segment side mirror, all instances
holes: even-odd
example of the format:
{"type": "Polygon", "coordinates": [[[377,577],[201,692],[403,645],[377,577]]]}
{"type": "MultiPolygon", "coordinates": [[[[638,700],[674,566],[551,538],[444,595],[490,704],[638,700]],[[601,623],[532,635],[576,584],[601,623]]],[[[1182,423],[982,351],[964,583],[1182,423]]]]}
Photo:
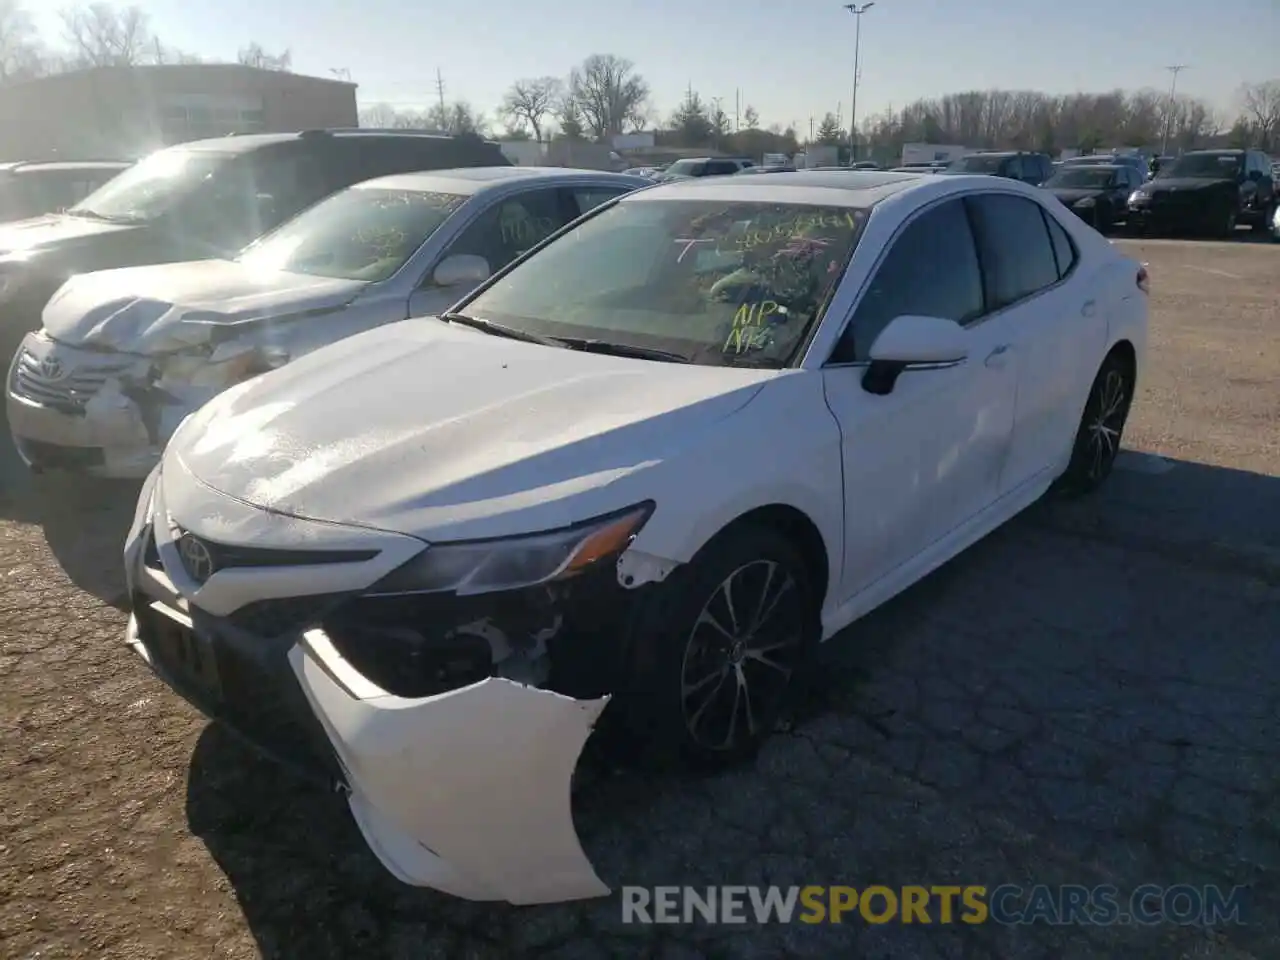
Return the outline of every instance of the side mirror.
{"type": "Polygon", "coordinates": [[[438,264],[431,277],[434,286],[448,288],[466,285],[476,285],[488,279],[491,274],[490,265],[484,257],[468,254],[457,254],[446,257],[438,264]]]}
{"type": "Polygon", "coordinates": [[[902,314],[889,323],[876,338],[869,351],[870,363],[862,379],[862,386],[869,393],[882,396],[891,393],[900,374],[908,369],[956,365],[968,357],[967,336],[963,328],[953,321],[936,317],[902,314]]]}
{"type": "Polygon", "coordinates": [[[871,361],[908,365],[925,364],[955,364],[968,357],[967,336],[963,328],[953,321],[930,316],[902,315],[890,322],[877,337],[871,346],[869,353],[871,361]]]}

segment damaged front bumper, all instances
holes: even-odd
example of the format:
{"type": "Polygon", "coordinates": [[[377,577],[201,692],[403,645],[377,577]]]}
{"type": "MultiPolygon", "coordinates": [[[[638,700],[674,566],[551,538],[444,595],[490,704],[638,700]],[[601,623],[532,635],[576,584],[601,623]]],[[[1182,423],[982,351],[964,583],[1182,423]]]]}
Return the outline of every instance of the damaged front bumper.
{"type": "Polygon", "coordinates": [[[140,356],[72,348],[35,332],[24,339],[11,364],[7,389],[7,414],[11,433],[20,456],[29,468],[68,470],[106,478],[141,479],[158,463],[166,441],[183,419],[218,393],[217,389],[166,388],[148,381],[154,361],[140,356]]]}
{"type": "MultiPolygon", "coordinates": [[[[390,691],[369,674],[392,669],[394,658],[372,656],[373,633],[349,634],[350,617],[320,615],[326,609],[342,610],[366,583],[353,582],[351,591],[290,598],[282,596],[290,572],[282,566],[221,570],[200,585],[187,577],[169,518],[208,515],[211,504],[184,503],[174,511],[165,504],[156,471],[146,485],[124,550],[133,608],[125,640],[171,687],[208,715],[223,722],[270,755],[344,793],[363,836],[383,865],[400,880],[468,899],[533,904],[608,895],[609,890],[594,871],[579,842],[572,820],[570,785],[581,750],[610,698],[606,694],[577,697],[492,675],[424,695],[390,691]],[[271,599],[241,604],[250,576],[271,599]]],[[[260,521],[284,536],[254,536],[254,542],[322,542],[344,531],[259,512],[260,521]]],[[[400,535],[348,530],[351,537],[385,536],[388,558],[369,560],[368,565],[399,564],[413,549],[400,535]]],[[[223,526],[246,528],[259,521],[235,516],[253,508],[229,501],[216,506],[223,526]]],[[[293,573],[313,580],[323,572],[315,567],[293,573]]],[[[359,580],[372,582],[386,573],[371,568],[359,580]]]]}

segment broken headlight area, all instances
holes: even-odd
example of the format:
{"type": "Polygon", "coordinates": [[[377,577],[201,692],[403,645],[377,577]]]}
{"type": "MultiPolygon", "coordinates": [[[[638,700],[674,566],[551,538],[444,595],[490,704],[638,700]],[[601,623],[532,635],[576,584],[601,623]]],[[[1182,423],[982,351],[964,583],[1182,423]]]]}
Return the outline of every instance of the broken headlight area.
{"type": "Polygon", "coordinates": [[[608,690],[620,664],[622,631],[633,594],[618,584],[616,562],[650,516],[653,505],[646,503],[568,528],[530,536],[433,545],[357,597],[338,605],[321,623],[338,652],[370,680],[394,695],[412,699],[430,696],[497,676],[580,698],[598,696],[608,690]]]}
{"type": "Polygon", "coordinates": [[[393,695],[408,699],[429,697],[495,677],[547,689],[583,700],[607,693],[620,663],[621,638],[631,597],[618,583],[612,564],[607,563],[568,581],[468,597],[444,593],[356,597],[339,604],[319,624],[333,645],[352,666],[373,683],[393,695]]]}

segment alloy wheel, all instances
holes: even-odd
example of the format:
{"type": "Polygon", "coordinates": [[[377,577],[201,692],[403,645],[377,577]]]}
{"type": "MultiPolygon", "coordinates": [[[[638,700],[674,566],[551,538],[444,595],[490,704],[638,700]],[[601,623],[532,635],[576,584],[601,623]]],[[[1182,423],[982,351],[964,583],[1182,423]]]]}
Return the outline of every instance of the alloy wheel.
{"type": "Polygon", "coordinates": [[[803,594],[791,572],[778,562],[760,559],[739,566],[715,588],[696,620],[687,640],[681,671],[681,701],[687,734],[700,748],[715,752],[729,752],[770,733],[787,687],[801,655],[806,621],[803,594]]]}
{"type": "Polygon", "coordinates": [[[1088,422],[1088,478],[1095,481],[1105,476],[1118,454],[1121,437],[1127,415],[1129,392],[1124,374],[1119,369],[1109,369],[1100,383],[1096,386],[1091,415],[1088,422]]]}

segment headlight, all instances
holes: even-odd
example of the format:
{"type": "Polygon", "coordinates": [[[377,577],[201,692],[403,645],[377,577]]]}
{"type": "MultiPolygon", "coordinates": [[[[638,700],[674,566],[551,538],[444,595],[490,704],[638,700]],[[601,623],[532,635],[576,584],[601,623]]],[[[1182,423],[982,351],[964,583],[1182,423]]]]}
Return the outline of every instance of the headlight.
{"type": "Polygon", "coordinates": [[[652,513],[653,503],[645,503],[574,526],[539,534],[491,540],[434,544],[370,588],[371,595],[449,592],[464,596],[522,588],[573,577],[598,562],[618,555],[626,549],[652,513]]]}
{"type": "Polygon", "coordinates": [[[1075,206],[1079,208],[1088,208],[1093,207],[1097,204],[1094,198],[1086,197],[1076,202],[1075,206]]]}
{"type": "Polygon", "coordinates": [[[1131,193],[1128,199],[1130,203],[1141,201],[1149,197],[1149,195],[1146,191],[1139,189],[1131,193]]]}

